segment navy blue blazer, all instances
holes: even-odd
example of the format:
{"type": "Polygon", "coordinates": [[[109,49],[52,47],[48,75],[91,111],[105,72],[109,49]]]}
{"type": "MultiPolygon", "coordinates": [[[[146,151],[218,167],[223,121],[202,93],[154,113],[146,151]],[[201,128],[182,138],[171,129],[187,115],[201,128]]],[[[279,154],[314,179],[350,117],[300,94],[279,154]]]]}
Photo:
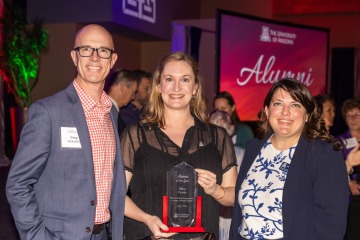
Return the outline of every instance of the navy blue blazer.
{"type": "MultiPolygon", "coordinates": [[[[71,83],[66,89],[50,97],[38,101],[32,104],[28,112],[27,121],[22,131],[19,145],[9,173],[6,190],[7,195],[18,231],[21,239],[63,239],[90,240],[95,217],[96,199],[96,191],[94,169],[89,133],[82,105],[73,85],[71,83]],[[61,127],[67,127],[76,128],[80,140],[81,148],[66,148],[61,146],[61,127]]],[[[116,155],[114,165],[114,175],[110,203],[113,239],[122,239],[123,233],[124,203],[126,191],[126,183],[122,156],[121,154],[119,137],[117,131],[117,112],[113,105],[111,112],[111,118],[116,140],[116,155]]]]}
{"type": "MultiPolygon", "coordinates": [[[[283,197],[283,222],[284,240],[342,240],[345,233],[349,191],[348,190],[348,182],[346,169],[341,152],[333,150],[333,145],[320,140],[307,141],[302,135],[297,146],[289,168],[284,188],[283,197]]],[[[230,232],[230,239],[235,240],[244,239],[238,234],[238,229],[242,219],[241,209],[239,205],[239,189],[247,173],[260,150],[270,136],[268,136],[263,139],[254,139],[247,146],[236,184],[235,195],[235,201],[230,232]]]]}

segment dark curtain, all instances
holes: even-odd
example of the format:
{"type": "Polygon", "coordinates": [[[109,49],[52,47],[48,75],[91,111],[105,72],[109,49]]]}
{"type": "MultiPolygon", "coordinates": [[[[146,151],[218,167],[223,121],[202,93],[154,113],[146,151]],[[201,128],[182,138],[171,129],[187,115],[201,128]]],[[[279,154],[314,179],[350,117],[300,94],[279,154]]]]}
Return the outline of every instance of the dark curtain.
{"type": "Polygon", "coordinates": [[[331,94],[335,100],[336,106],[336,114],[332,131],[332,135],[336,136],[346,131],[348,128],[343,117],[341,113],[341,104],[346,100],[350,98],[354,98],[354,81],[356,73],[355,60],[356,48],[333,48],[332,53],[331,76],[331,94]]]}
{"type": "Polygon", "coordinates": [[[189,53],[198,63],[199,59],[199,52],[200,44],[202,29],[195,27],[191,26],[190,28],[189,26],[190,40],[189,53]]]}

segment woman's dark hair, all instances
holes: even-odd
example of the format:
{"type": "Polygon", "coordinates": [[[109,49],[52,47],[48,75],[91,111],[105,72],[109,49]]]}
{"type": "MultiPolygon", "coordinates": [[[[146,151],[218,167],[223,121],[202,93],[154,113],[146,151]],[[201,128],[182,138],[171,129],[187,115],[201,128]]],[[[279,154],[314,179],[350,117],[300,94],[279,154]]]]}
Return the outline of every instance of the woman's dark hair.
{"type": "Polygon", "coordinates": [[[335,107],[335,101],[330,95],[324,94],[318,94],[320,95],[316,95],[314,98],[318,107],[318,111],[320,116],[322,115],[323,111],[323,104],[328,101],[332,103],[335,107]]]}
{"type": "MultiPolygon", "coordinates": [[[[220,99],[226,99],[228,103],[231,107],[235,106],[235,102],[234,99],[230,93],[226,91],[221,91],[223,92],[219,92],[215,97],[213,102],[213,106],[215,104],[215,100],[220,99]]],[[[237,124],[241,122],[241,121],[238,115],[236,110],[234,110],[231,115],[232,121],[237,124]]]]}
{"type": "Polygon", "coordinates": [[[265,113],[265,107],[269,107],[274,94],[279,89],[283,90],[290,94],[291,98],[298,102],[302,104],[305,109],[308,116],[308,120],[305,124],[303,130],[303,134],[306,139],[311,140],[316,139],[320,139],[334,144],[334,150],[341,150],[341,145],[339,141],[327,132],[324,121],[323,123],[320,118],[317,105],[314,99],[305,85],[301,82],[295,79],[289,78],[284,78],[274,83],[272,87],[265,98],[262,111],[259,115],[260,132],[262,136],[267,133],[273,132],[270,125],[265,113]]]}

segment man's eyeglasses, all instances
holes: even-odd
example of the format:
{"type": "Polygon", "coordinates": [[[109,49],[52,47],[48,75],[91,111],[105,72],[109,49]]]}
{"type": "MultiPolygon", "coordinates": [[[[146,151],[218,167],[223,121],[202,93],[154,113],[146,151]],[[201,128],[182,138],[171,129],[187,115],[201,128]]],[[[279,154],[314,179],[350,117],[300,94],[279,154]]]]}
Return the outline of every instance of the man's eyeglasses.
{"type": "Polygon", "coordinates": [[[347,120],[355,119],[359,119],[360,117],[360,112],[358,112],[354,114],[347,114],[346,117],[347,120]]]}
{"type": "Polygon", "coordinates": [[[105,59],[109,59],[114,51],[111,49],[103,47],[98,48],[94,48],[86,46],[80,46],[82,47],[78,47],[74,48],[74,51],[78,51],[80,56],[83,57],[91,57],[94,51],[96,51],[99,57],[105,59]]]}

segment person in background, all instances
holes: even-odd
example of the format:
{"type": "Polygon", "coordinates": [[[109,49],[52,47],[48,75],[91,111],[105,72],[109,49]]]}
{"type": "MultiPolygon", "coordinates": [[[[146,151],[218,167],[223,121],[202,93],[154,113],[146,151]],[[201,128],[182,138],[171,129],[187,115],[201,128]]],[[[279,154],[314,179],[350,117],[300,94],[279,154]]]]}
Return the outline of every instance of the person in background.
{"type": "Polygon", "coordinates": [[[233,144],[225,129],[209,124],[207,120],[205,99],[199,77],[199,68],[196,61],[187,54],[177,52],[168,54],[163,57],[154,73],[150,97],[143,120],[136,125],[130,125],[123,132],[121,136],[121,142],[128,186],[131,192],[131,198],[126,196],[125,219],[124,230],[126,239],[152,239],[156,238],[189,239],[200,237],[207,237],[214,236],[218,239],[219,227],[219,205],[232,206],[234,202],[234,189],[236,178],[236,161],[233,144]],[[184,162],[193,167],[196,171],[198,176],[197,185],[197,194],[202,196],[202,225],[207,233],[183,233],[175,234],[161,231],[168,231],[168,227],[161,221],[162,215],[162,200],[166,192],[166,173],[173,167],[184,162]]]}
{"type": "Polygon", "coordinates": [[[333,98],[330,96],[325,94],[323,95],[318,95],[314,97],[318,104],[318,108],[321,113],[320,115],[321,117],[325,122],[325,126],[328,132],[330,132],[330,128],[333,126],[335,115],[335,102],[333,98]]]}
{"type": "MultiPolygon", "coordinates": [[[[330,128],[333,126],[333,122],[335,117],[335,103],[333,99],[328,95],[318,95],[314,97],[314,98],[316,102],[318,111],[318,114],[323,121],[326,128],[328,132],[330,132],[330,128]]],[[[344,154],[345,162],[347,171],[349,174],[353,172],[353,167],[360,165],[360,159],[358,156],[360,153],[357,153],[356,149],[351,151],[350,150],[349,154],[344,154]]]]}
{"type": "Polygon", "coordinates": [[[150,93],[151,84],[152,78],[152,73],[141,70],[134,70],[133,73],[137,82],[137,89],[134,100],[127,105],[122,107],[118,117],[119,121],[119,127],[118,125],[120,135],[127,125],[133,124],[137,124],[141,120],[141,116],[143,112],[144,106],[147,104],[150,93]]]}
{"type": "MultiPolygon", "coordinates": [[[[328,95],[318,95],[314,97],[314,98],[316,102],[318,111],[318,114],[323,122],[328,132],[330,132],[330,127],[332,127],[335,116],[335,103],[333,99],[328,95]],[[324,111],[325,108],[325,113],[324,111]]],[[[354,149],[354,154],[346,154],[344,155],[345,159],[346,169],[349,174],[353,172],[353,167],[360,165],[360,160],[355,153],[356,152],[354,149]]]]}
{"type": "MultiPolygon", "coordinates": [[[[230,137],[234,135],[236,127],[231,118],[226,112],[219,110],[215,110],[210,113],[209,118],[209,122],[218,126],[222,127],[226,130],[230,137]]],[[[219,230],[219,240],[229,240],[229,233],[231,220],[232,210],[234,208],[230,207],[220,206],[219,230]]],[[[237,163],[237,171],[238,173],[243,159],[244,153],[244,149],[238,146],[234,146],[237,163]]]]}
{"type": "Polygon", "coordinates": [[[340,150],[342,145],[326,131],[324,124],[320,124],[320,118],[317,111],[315,102],[309,91],[302,82],[289,78],[279,80],[273,84],[265,99],[260,120],[260,127],[264,133],[263,138],[250,141],[246,149],[244,159],[237,180],[235,194],[235,201],[230,232],[230,239],[276,239],[293,240],[316,239],[339,240],[344,237],[346,224],[346,215],[348,204],[348,181],[344,161],[340,150]]]}
{"type": "Polygon", "coordinates": [[[136,79],[134,75],[131,71],[124,69],[118,69],[111,73],[108,78],[107,78],[104,90],[107,94],[117,110],[118,112],[121,107],[126,106],[130,102],[134,95],[136,91],[137,87],[137,83],[136,79]]]}
{"type": "Polygon", "coordinates": [[[241,122],[236,110],[236,107],[235,102],[232,96],[229,92],[225,91],[218,93],[218,95],[214,98],[213,106],[215,109],[224,111],[228,113],[231,117],[233,121],[236,125],[236,131],[235,129],[236,134],[232,137],[235,139],[235,145],[241,147],[241,148],[245,148],[248,141],[254,138],[254,135],[250,127],[245,124],[246,123],[241,122]]]}
{"type": "Polygon", "coordinates": [[[345,238],[346,240],[359,239],[360,237],[360,231],[359,227],[360,217],[360,164],[359,166],[360,156],[359,146],[360,138],[360,99],[347,99],[342,105],[341,111],[344,118],[349,129],[344,133],[338,136],[338,138],[344,146],[343,150],[343,154],[344,158],[348,159],[352,159],[351,164],[347,162],[347,167],[350,174],[349,188],[351,193],[349,206],[348,213],[346,234],[345,238]]]}
{"type": "Polygon", "coordinates": [[[117,59],[111,35],[106,29],[98,25],[92,24],[84,27],[76,35],[74,48],[71,52],[71,57],[77,69],[77,75],[74,81],[64,90],[52,96],[33,103],[29,109],[26,123],[21,133],[20,142],[9,173],[6,188],[6,193],[17,228],[21,239],[47,239],[106,240],[110,230],[113,239],[122,239],[123,231],[124,204],[126,191],[124,167],[121,154],[119,138],[116,128],[117,111],[103,90],[105,79],[117,59]]]}

